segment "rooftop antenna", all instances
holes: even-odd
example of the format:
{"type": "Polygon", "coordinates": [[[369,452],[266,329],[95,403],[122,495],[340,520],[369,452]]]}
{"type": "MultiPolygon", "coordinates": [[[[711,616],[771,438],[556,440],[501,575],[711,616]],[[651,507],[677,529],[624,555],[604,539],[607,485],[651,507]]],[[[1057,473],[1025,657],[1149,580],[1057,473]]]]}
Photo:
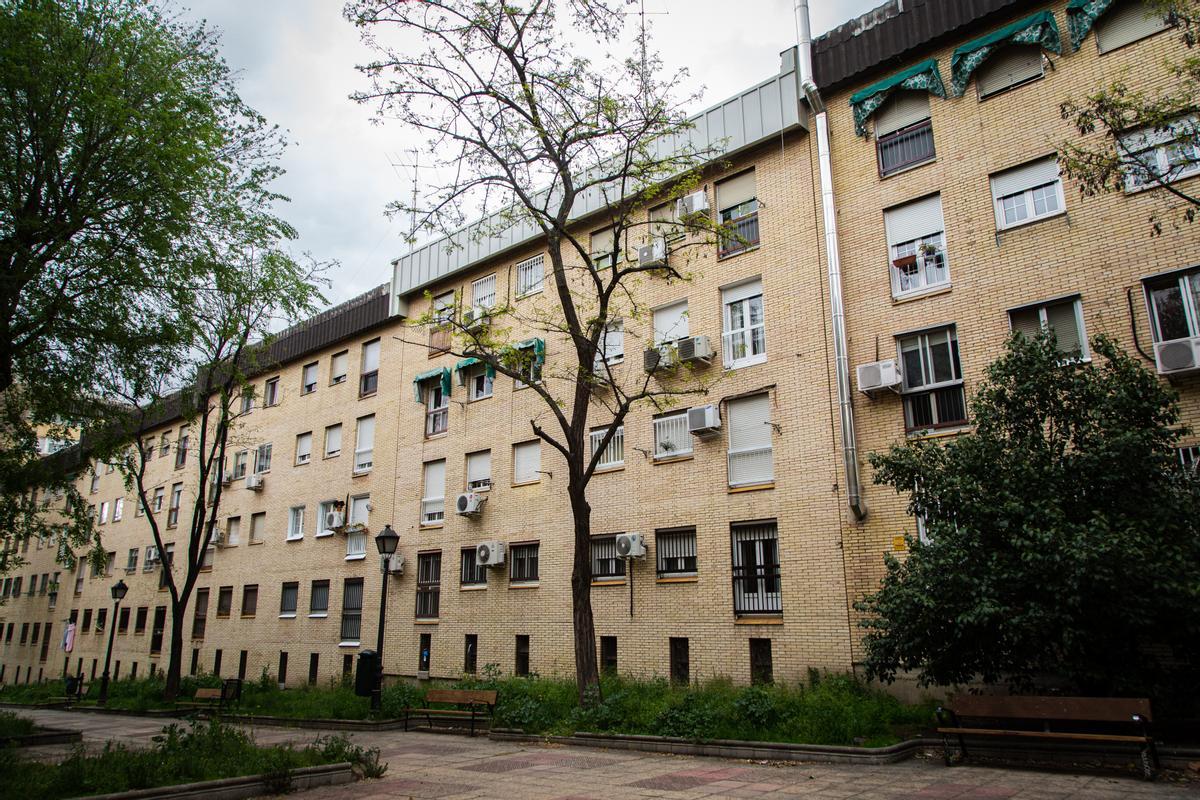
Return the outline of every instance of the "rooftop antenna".
{"type": "Polygon", "coordinates": [[[410,206],[410,226],[407,239],[410,244],[415,241],[417,230],[417,213],[416,209],[418,197],[419,173],[420,167],[420,151],[416,149],[406,151],[414,157],[412,163],[393,161],[389,162],[392,167],[405,167],[413,170],[412,189],[412,196],[410,206]]]}
{"type": "Polygon", "coordinates": [[[640,76],[643,90],[643,101],[644,103],[648,84],[647,36],[646,21],[646,15],[669,15],[670,11],[655,11],[647,12],[645,8],[645,0],[639,0],[639,11],[625,13],[636,13],[639,17],[640,33],[639,37],[641,72],[640,76]]]}

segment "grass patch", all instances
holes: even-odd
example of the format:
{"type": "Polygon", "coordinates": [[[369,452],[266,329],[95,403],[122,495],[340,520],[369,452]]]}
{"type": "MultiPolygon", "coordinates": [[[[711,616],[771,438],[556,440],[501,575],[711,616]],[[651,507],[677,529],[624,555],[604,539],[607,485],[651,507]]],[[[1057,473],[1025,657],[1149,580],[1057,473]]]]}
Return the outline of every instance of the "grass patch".
{"type": "Polygon", "coordinates": [[[0,741],[11,738],[26,736],[34,732],[34,723],[30,720],[8,711],[0,711],[0,741]]]}
{"type": "Polygon", "coordinates": [[[184,726],[176,724],[165,727],[149,749],[137,750],[109,742],[102,751],[90,754],[80,746],[59,765],[22,760],[13,749],[0,750],[0,774],[7,776],[0,784],[0,800],[15,800],[35,797],[46,800],[92,795],[259,774],[267,775],[273,794],[289,790],[292,769],[350,761],[363,774],[377,778],[387,767],[378,763],[378,750],[363,749],[341,736],[323,737],[305,748],[256,746],[249,734],[215,721],[184,726]]]}

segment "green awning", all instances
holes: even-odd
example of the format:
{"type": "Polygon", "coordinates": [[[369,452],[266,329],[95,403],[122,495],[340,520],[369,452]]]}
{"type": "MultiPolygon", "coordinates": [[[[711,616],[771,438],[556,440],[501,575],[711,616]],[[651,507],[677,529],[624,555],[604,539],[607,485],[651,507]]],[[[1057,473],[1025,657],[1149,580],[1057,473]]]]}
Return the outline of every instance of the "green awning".
{"type": "Polygon", "coordinates": [[[1067,7],[1068,29],[1073,50],[1078,50],[1097,20],[1115,4],[1116,0],[1069,0],[1067,7]]]}
{"type": "MultiPolygon", "coordinates": [[[[465,379],[463,372],[473,366],[483,363],[478,357],[469,357],[458,362],[454,367],[454,371],[459,377],[459,381],[460,385],[465,385],[465,379]]],[[[488,378],[495,379],[495,366],[489,363],[485,367],[485,373],[488,378]]]]}
{"type": "Polygon", "coordinates": [[[443,393],[448,398],[451,394],[451,370],[444,367],[442,368],[436,368],[422,372],[415,376],[413,381],[414,389],[414,400],[419,403],[423,402],[421,391],[423,384],[434,379],[440,379],[443,393]]]}
{"type": "Polygon", "coordinates": [[[514,349],[534,349],[536,362],[540,365],[544,363],[545,344],[543,339],[539,338],[532,338],[518,343],[514,345],[514,349]]]}
{"type": "Polygon", "coordinates": [[[924,90],[936,96],[945,98],[945,90],[937,65],[936,59],[928,59],[878,82],[854,94],[849,101],[853,110],[856,134],[866,136],[866,121],[887,99],[895,90],[924,90]]]}
{"type": "Polygon", "coordinates": [[[998,49],[1011,44],[1037,45],[1044,49],[1057,54],[1061,52],[1061,41],[1053,12],[1046,10],[1020,20],[961,46],[955,50],[951,57],[952,91],[955,96],[962,96],[973,72],[998,49]]]}

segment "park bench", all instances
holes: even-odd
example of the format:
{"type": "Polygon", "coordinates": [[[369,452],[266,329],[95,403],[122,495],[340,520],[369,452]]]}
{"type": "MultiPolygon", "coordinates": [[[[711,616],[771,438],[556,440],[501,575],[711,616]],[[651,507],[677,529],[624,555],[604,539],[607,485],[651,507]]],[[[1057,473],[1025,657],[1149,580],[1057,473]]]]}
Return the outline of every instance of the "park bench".
{"type": "Polygon", "coordinates": [[[490,722],[497,700],[497,692],[493,690],[473,690],[431,689],[426,694],[424,707],[404,708],[404,730],[407,731],[410,718],[423,716],[431,729],[433,726],[432,717],[469,721],[471,737],[475,735],[477,718],[482,720],[485,711],[490,722]],[[455,708],[433,708],[432,704],[454,705],[455,708]]]}
{"type": "Polygon", "coordinates": [[[231,678],[224,681],[220,688],[199,688],[191,701],[176,701],[176,707],[197,710],[211,710],[215,708],[218,714],[222,713],[226,708],[240,700],[241,692],[241,680],[231,678]]]}
{"type": "Polygon", "coordinates": [[[947,766],[967,756],[965,738],[982,737],[997,737],[1025,740],[1073,741],[1096,744],[1134,745],[1138,747],[1140,764],[1145,778],[1152,781],[1159,767],[1159,760],[1151,730],[1151,708],[1149,699],[1030,696],[987,696],[957,695],[937,709],[938,729],[944,744],[944,756],[947,766]],[[957,742],[957,760],[953,751],[952,738],[957,742]]]}
{"type": "Polygon", "coordinates": [[[64,681],[64,695],[50,698],[51,702],[58,703],[76,703],[82,701],[86,693],[86,687],[82,673],[76,676],[65,676],[64,681]]]}

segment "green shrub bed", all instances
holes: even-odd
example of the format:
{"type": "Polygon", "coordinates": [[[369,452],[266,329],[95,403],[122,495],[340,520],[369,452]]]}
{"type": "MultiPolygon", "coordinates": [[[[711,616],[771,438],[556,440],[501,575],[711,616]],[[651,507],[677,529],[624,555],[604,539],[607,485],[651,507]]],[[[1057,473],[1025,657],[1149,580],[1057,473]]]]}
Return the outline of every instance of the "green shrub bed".
{"type": "Polygon", "coordinates": [[[12,738],[26,736],[34,732],[34,724],[31,720],[21,717],[14,713],[6,711],[0,711],[0,742],[12,738]]]}

